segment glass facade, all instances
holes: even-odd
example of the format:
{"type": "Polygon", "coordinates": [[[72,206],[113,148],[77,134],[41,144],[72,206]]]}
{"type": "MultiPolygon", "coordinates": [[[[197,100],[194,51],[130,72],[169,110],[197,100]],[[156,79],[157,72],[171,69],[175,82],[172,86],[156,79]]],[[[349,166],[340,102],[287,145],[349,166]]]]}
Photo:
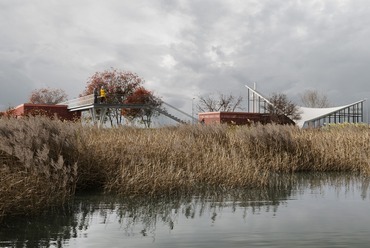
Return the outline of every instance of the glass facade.
{"type": "Polygon", "coordinates": [[[361,101],[343,108],[334,112],[328,114],[314,119],[308,120],[304,122],[303,128],[315,128],[324,126],[329,124],[344,123],[362,123],[364,118],[363,113],[364,101],[361,101]]]}
{"type": "MultiPolygon", "coordinates": [[[[361,100],[352,104],[341,107],[327,108],[301,108],[301,110],[305,109],[301,114],[302,119],[295,123],[302,128],[316,128],[331,124],[342,123],[364,123],[364,104],[365,100],[361,100]]],[[[267,106],[273,104],[269,100],[260,93],[246,85],[248,92],[247,106],[248,112],[253,113],[267,113],[267,106]]]]}

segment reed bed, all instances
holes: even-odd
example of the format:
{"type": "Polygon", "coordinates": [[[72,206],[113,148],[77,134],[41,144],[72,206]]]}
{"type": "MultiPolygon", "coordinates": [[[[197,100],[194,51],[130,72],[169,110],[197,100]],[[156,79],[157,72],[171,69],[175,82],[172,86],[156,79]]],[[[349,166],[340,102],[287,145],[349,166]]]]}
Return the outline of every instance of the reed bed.
{"type": "Polygon", "coordinates": [[[209,188],[225,190],[235,188],[270,187],[283,188],[281,177],[296,172],[326,172],[333,171],[359,173],[365,176],[370,176],[370,129],[366,126],[341,125],[318,130],[302,130],[292,126],[282,126],[274,125],[236,126],[216,125],[212,126],[194,125],[186,125],[153,129],[127,128],[99,129],[78,124],[40,118],[28,118],[16,120],[2,118],[0,122],[0,174],[2,182],[0,186],[0,216],[30,212],[28,210],[40,210],[44,207],[63,202],[73,196],[75,190],[99,188],[122,195],[150,195],[154,196],[193,192],[199,189],[209,188]]]}
{"type": "MultiPolygon", "coordinates": [[[[86,133],[83,142],[86,159],[94,162],[94,166],[100,166],[95,171],[104,170],[104,186],[106,190],[118,192],[122,194],[157,194],[191,190],[200,187],[231,187],[235,185],[244,186],[252,186],[260,182],[265,175],[252,164],[244,162],[236,152],[229,152],[233,149],[229,146],[228,128],[223,126],[206,127],[198,126],[181,126],[183,127],[155,129],[150,130],[125,128],[94,131],[86,133]]],[[[81,157],[81,163],[85,160],[81,157]]],[[[87,167],[91,168],[91,162],[87,167]]]]}
{"type": "Polygon", "coordinates": [[[90,160],[88,168],[96,168],[92,171],[104,171],[100,179],[103,183],[105,190],[117,192],[121,194],[165,194],[196,189],[200,187],[216,187],[221,188],[278,186],[279,182],[276,178],[281,174],[305,171],[311,172],[342,171],[360,173],[369,176],[370,129],[361,127],[334,127],[324,130],[303,130],[290,126],[269,125],[265,126],[259,125],[251,127],[230,127],[222,125],[208,126],[187,125],[178,127],[155,129],[136,129],[128,128],[97,130],[93,129],[83,133],[84,158],[79,161],[90,160]]]}
{"type": "Polygon", "coordinates": [[[1,180],[0,187],[0,216],[15,214],[25,214],[37,212],[45,207],[60,204],[64,202],[74,195],[77,178],[77,162],[78,152],[76,148],[77,144],[74,125],[62,122],[57,120],[53,121],[49,119],[40,117],[39,118],[31,117],[22,119],[0,119],[0,176],[1,180]]]}

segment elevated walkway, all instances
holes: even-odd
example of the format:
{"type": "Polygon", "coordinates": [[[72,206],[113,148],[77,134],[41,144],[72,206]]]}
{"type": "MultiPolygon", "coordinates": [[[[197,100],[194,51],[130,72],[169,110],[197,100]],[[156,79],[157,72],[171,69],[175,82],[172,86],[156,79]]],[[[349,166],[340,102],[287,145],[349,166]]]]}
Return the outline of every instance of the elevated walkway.
{"type": "Polygon", "coordinates": [[[94,99],[94,95],[93,94],[69,100],[65,102],[60,103],[57,105],[67,105],[68,110],[72,112],[75,111],[89,111],[92,117],[92,121],[100,126],[104,123],[104,118],[109,110],[110,109],[126,109],[124,108],[133,109],[150,108],[167,117],[179,123],[184,124],[189,123],[176,115],[180,114],[187,117],[187,118],[191,119],[191,122],[198,121],[197,119],[183,111],[163,101],[162,100],[162,105],[166,106],[168,109],[160,107],[156,107],[151,105],[145,104],[129,104],[123,103],[124,99],[122,95],[111,95],[107,98],[105,102],[100,103],[100,99],[94,99]],[[168,108],[175,114],[169,113],[168,108]]]}

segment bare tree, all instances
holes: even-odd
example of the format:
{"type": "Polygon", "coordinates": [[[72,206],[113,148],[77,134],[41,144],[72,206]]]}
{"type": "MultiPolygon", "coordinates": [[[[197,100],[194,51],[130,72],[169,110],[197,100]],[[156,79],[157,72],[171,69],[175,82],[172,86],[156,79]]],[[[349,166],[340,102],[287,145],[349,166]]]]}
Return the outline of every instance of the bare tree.
{"type": "Polygon", "coordinates": [[[299,97],[301,97],[301,101],[303,105],[303,106],[307,107],[316,108],[325,108],[330,106],[329,100],[328,99],[326,95],[322,94],[321,94],[316,90],[307,90],[299,97]]]}
{"type": "Polygon", "coordinates": [[[201,96],[199,97],[199,101],[197,105],[197,108],[199,112],[235,112],[236,109],[242,109],[241,104],[243,99],[241,96],[237,97],[231,94],[227,95],[220,93],[216,94],[218,95],[211,94],[206,96],[201,96]]]}
{"type": "Polygon", "coordinates": [[[280,116],[284,115],[288,117],[292,120],[300,120],[301,118],[299,110],[297,106],[292,102],[291,102],[285,94],[281,94],[275,93],[269,98],[269,100],[272,105],[268,105],[266,106],[267,110],[272,116],[274,118],[279,120],[280,116]]]}
{"type": "Polygon", "coordinates": [[[29,99],[29,102],[35,104],[55,104],[60,103],[67,100],[67,95],[64,90],[60,89],[44,88],[40,88],[42,89],[37,89],[33,91],[32,92],[29,99]]]}

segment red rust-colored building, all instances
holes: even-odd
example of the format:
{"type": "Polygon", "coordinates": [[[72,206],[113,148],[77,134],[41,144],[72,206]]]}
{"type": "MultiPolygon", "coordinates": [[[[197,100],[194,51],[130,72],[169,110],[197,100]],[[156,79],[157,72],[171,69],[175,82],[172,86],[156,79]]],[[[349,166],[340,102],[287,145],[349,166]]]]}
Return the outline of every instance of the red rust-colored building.
{"type": "Polygon", "coordinates": [[[54,105],[38,104],[34,104],[26,103],[20,105],[16,107],[11,111],[11,115],[18,117],[30,115],[43,115],[52,118],[56,117],[62,120],[73,121],[80,119],[81,115],[81,111],[70,112],[67,107],[67,105],[54,105]]]}
{"type": "Polygon", "coordinates": [[[265,124],[269,123],[276,122],[280,124],[290,124],[294,125],[295,124],[292,120],[285,116],[279,116],[278,120],[267,113],[260,113],[238,112],[206,112],[197,114],[201,123],[208,124],[221,124],[223,123],[235,125],[248,125],[253,123],[257,123],[265,124]]]}

